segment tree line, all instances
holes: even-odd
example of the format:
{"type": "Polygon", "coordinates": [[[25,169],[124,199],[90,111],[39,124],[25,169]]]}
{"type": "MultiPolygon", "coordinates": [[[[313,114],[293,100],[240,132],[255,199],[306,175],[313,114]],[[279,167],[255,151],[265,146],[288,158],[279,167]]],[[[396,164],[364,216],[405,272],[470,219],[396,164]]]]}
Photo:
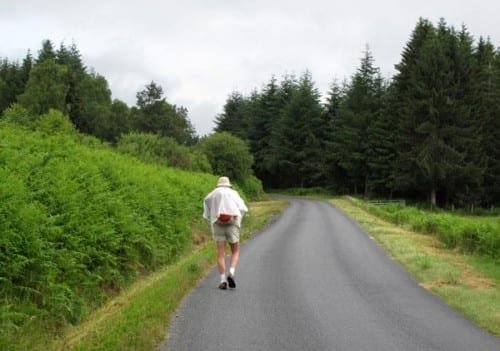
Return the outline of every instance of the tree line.
{"type": "Polygon", "coordinates": [[[251,168],[253,159],[245,142],[234,136],[226,133],[200,138],[196,133],[188,116],[188,111],[185,107],[172,104],[167,101],[161,86],[152,81],[136,94],[137,101],[135,106],[129,107],[125,102],[111,97],[111,91],[106,79],[84,65],[79,51],[75,44],[67,46],[62,43],[57,50],[50,40],[44,40],[36,58],[29,51],[22,62],[10,61],[6,58],[0,60],[0,115],[3,121],[23,126],[34,130],[47,129],[72,129],[72,125],[81,133],[94,136],[114,147],[117,151],[133,155],[142,160],[192,171],[203,172],[229,176],[243,187],[248,196],[259,197],[263,186],[253,175],[251,168]]]}
{"type": "Polygon", "coordinates": [[[299,77],[285,75],[280,82],[273,76],[261,90],[254,90],[248,97],[236,91],[228,96],[222,113],[215,117],[216,132],[229,132],[247,141],[254,158],[254,172],[267,188],[326,186],[338,193],[361,194],[368,197],[401,197],[452,207],[494,206],[500,204],[500,51],[487,39],[481,38],[476,42],[465,27],[457,30],[442,20],[435,24],[425,19],[419,19],[403,51],[394,76],[389,80],[383,78],[368,48],[365,52],[355,73],[349,78],[340,83],[334,79],[323,103],[310,73],[306,72],[299,77]]]}
{"type": "Polygon", "coordinates": [[[56,109],[68,116],[80,132],[92,135],[109,142],[116,142],[122,134],[132,131],[155,133],[172,138],[181,144],[189,145],[196,141],[196,133],[188,117],[186,108],[168,103],[160,86],[153,82],[147,84],[143,90],[137,93],[137,106],[130,107],[124,102],[117,99],[112,100],[111,93],[107,80],[93,70],[89,70],[83,63],[80,52],[74,43],[69,46],[62,44],[56,50],[51,40],[44,40],[36,58],[29,51],[21,63],[4,58],[0,63],[0,114],[16,103],[27,110],[33,120],[52,109],[56,109]]]}

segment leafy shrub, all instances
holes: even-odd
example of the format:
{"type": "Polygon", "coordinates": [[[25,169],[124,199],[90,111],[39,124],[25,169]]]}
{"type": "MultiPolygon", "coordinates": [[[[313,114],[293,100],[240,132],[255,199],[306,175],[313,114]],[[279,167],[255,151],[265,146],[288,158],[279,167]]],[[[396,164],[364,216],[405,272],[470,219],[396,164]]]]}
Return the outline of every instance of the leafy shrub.
{"type": "Polygon", "coordinates": [[[57,110],[50,109],[47,113],[43,115],[36,121],[35,125],[35,129],[45,134],[59,134],[76,135],[76,130],[74,126],[69,117],[65,115],[61,112],[57,110]]]}
{"type": "Polygon", "coordinates": [[[263,187],[261,182],[259,179],[252,175],[253,176],[248,176],[242,181],[238,183],[242,189],[245,194],[251,199],[253,199],[258,200],[262,198],[264,192],[263,191],[263,187]]]}
{"type": "Polygon", "coordinates": [[[191,152],[191,160],[189,170],[194,171],[208,173],[212,173],[213,171],[210,163],[207,156],[204,153],[197,149],[192,149],[191,152]]]}
{"type": "Polygon", "coordinates": [[[37,116],[31,113],[25,108],[22,105],[15,103],[5,110],[2,117],[2,120],[8,123],[12,123],[21,126],[30,128],[37,118],[37,116]]]}
{"type": "Polygon", "coordinates": [[[0,323],[7,328],[13,328],[24,322],[31,323],[32,316],[45,327],[77,322],[88,312],[135,279],[141,271],[151,271],[173,260],[190,242],[190,223],[201,215],[203,198],[213,187],[216,181],[215,176],[191,173],[155,165],[147,165],[132,157],[116,153],[102,145],[89,148],[62,134],[45,135],[46,131],[65,131],[66,123],[51,123],[61,120],[61,114],[51,112],[41,125],[44,132],[31,132],[10,126],[0,127],[0,263],[0,300],[10,307],[0,309],[0,323]]]}
{"type": "Polygon", "coordinates": [[[251,167],[253,163],[253,158],[245,141],[227,132],[216,133],[199,141],[199,149],[207,156],[214,174],[227,176],[232,180],[236,182],[240,182],[244,181],[246,177],[251,176],[252,172],[251,167]]]}
{"type": "Polygon", "coordinates": [[[196,150],[192,150],[188,147],[179,144],[172,138],[146,133],[139,133],[135,132],[129,134],[123,135],[118,142],[117,149],[121,152],[132,155],[144,161],[160,164],[187,170],[206,172],[210,172],[211,168],[207,158],[205,155],[196,150]]]}

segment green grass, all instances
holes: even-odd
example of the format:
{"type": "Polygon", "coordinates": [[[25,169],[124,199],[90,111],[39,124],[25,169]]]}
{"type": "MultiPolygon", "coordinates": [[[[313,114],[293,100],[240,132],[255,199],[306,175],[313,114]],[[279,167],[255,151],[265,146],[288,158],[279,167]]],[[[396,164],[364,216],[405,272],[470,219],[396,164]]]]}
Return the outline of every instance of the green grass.
{"type": "Polygon", "coordinates": [[[390,254],[393,258],[405,266],[407,270],[415,276],[423,287],[440,296],[447,303],[482,327],[497,335],[500,335],[500,263],[490,256],[465,254],[460,250],[447,248],[437,237],[416,232],[408,225],[397,226],[367,211],[366,206],[359,200],[353,201],[346,198],[338,198],[331,200],[333,204],[359,223],[365,231],[375,238],[390,254]]]}
{"type": "Polygon", "coordinates": [[[436,236],[449,248],[458,248],[467,253],[487,255],[496,259],[500,259],[500,216],[473,216],[446,212],[442,210],[431,211],[417,208],[391,204],[387,205],[375,205],[352,198],[348,199],[368,211],[395,224],[408,227],[415,231],[426,234],[431,234],[436,236]]]}

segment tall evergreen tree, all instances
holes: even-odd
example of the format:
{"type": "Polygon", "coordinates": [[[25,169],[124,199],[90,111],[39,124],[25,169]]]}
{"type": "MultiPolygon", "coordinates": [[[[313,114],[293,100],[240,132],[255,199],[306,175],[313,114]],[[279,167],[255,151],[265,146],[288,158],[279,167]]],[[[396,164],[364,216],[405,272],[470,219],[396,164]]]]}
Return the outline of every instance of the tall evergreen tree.
{"type": "Polygon", "coordinates": [[[301,77],[279,121],[276,125],[275,133],[272,140],[272,149],[273,157],[278,167],[281,178],[280,181],[282,186],[312,186],[318,178],[324,175],[323,159],[324,155],[324,146],[321,138],[323,125],[322,121],[322,107],[320,101],[320,96],[308,71],[301,77]]]}
{"type": "MultiPolygon", "coordinates": [[[[397,107],[395,111],[398,118],[399,133],[397,143],[399,154],[398,162],[399,168],[399,185],[406,189],[428,194],[428,199],[435,205],[439,194],[442,202],[453,201],[463,195],[456,192],[458,188],[472,189],[477,188],[481,181],[483,169],[479,152],[480,137],[469,106],[473,98],[471,91],[471,40],[465,31],[458,33],[441,21],[437,27],[427,31],[424,40],[418,38],[421,45],[411,61],[404,61],[398,67],[401,73],[395,77],[397,107]]],[[[472,200],[473,191],[468,191],[468,201],[472,200]]],[[[415,29],[415,33],[422,32],[415,29]]]]}
{"type": "Polygon", "coordinates": [[[228,132],[242,139],[248,139],[249,123],[248,107],[249,101],[239,92],[233,91],[228,98],[223,108],[223,112],[215,118],[215,132],[228,132]]]}
{"type": "MultiPolygon", "coordinates": [[[[83,63],[79,52],[74,42],[68,49],[62,42],[59,49],[56,53],[56,63],[67,67],[68,71],[68,79],[69,89],[66,98],[66,103],[68,107],[68,112],[70,117],[73,122],[78,127],[84,124],[90,124],[82,120],[85,118],[84,113],[81,109],[84,103],[81,99],[85,99],[85,95],[84,86],[88,85],[89,77],[86,71],[86,68],[83,63]]],[[[89,74],[91,79],[97,75],[93,72],[89,74]]],[[[109,98],[106,103],[108,108],[109,108],[110,103],[109,98]]],[[[99,118],[99,116],[95,116],[91,118],[99,118]]]]}
{"type": "Polygon", "coordinates": [[[36,60],[36,64],[40,64],[46,60],[56,60],[56,54],[53,43],[49,40],[47,39],[42,41],[42,48],[39,50],[37,59],[36,60]]]}
{"type": "Polygon", "coordinates": [[[378,72],[374,78],[372,102],[372,116],[367,131],[367,143],[368,147],[367,154],[367,166],[369,174],[367,182],[367,190],[375,195],[385,197],[392,197],[394,193],[394,165],[396,158],[396,152],[394,142],[395,137],[393,128],[395,124],[395,118],[387,108],[391,95],[386,85],[379,72],[378,72]]]}
{"type": "MultiPolygon", "coordinates": [[[[486,167],[484,183],[484,197],[485,205],[494,206],[500,205],[500,51],[497,50],[493,58],[488,58],[489,54],[486,55],[487,58],[483,61],[482,68],[486,71],[483,78],[483,83],[482,96],[484,101],[483,105],[487,106],[483,126],[483,141],[482,145],[486,158],[486,167]]],[[[490,46],[486,51],[492,50],[490,46]]]]}
{"type": "Polygon", "coordinates": [[[367,48],[357,71],[352,78],[344,100],[339,109],[338,114],[333,126],[333,151],[335,155],[335,160],[349,180],[349,186],[351,191],[368,195],[369,189],[370,175],[369,162],[371,144],[369,132],[371,126],[380,113],[382,89],[379,70],[373,65],[373,57],[367,48]]]}
{"type": "Polygon", "coordinates": [[[18,62],[10,62],[6,59],[0,61],[0,113],[3,111],[17,100],[17,96],[23,93],[33,64],[33,60],[29,51],[20,66],[18,62]]]}
{"type": "MultiPolygon", "coordinates": [[[[335,129],[339,115],[339,111],[345,97],[345,91],[335,79],[330,85],[330,89],[327,93],[326,103],[324,107],[325,133],[325,162],[326,172],[325,185],[336,190],[341,193],[347,182],[346,176],[342,168],[338,165],[337,160],[335,146],[336,131],[335,129]]],[[[344,82],[344,87],[348,84],[344,82]]]]}
{"type": "Polygon", "coordinates": [[[272,158],[268,156],[272,153],[271,144],[272,132],[285,106],[285,102],[280,92],[280,88],[274,75],[269,82],[264,88],[261,94],[255,96],[253,100],[255,103],[253,104],[254,108],[250,122],[250,132],[249,137],[251,149],[255,160],[254,168],[256,176],[263,181],[266,185],[272,182],[277,176],[272,158]]]}

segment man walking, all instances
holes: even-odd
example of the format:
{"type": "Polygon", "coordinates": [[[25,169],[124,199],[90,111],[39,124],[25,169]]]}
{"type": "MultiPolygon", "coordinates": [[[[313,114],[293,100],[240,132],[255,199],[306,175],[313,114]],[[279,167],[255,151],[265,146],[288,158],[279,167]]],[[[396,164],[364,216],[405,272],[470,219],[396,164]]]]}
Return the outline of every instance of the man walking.
{"type": "Polygon", "coordinates": [[[216,188],[205,197],[204,202],[204,210],[203,217],[210,221],[212,234],[216,243],[217,251],[217,261],[220,278],[219,288],[224,289],[236,287],[235,278],[235,271],[239,258],[239,240],[241,221],[243,216],[248,210],[244,202],[237,191],[233,190],[230,181],[228,177],[219,177],[216,188]],[[225,260],[225,242],[228,241],[231,249],[231,257],[229,273],[226,277],[225,260]]]}

